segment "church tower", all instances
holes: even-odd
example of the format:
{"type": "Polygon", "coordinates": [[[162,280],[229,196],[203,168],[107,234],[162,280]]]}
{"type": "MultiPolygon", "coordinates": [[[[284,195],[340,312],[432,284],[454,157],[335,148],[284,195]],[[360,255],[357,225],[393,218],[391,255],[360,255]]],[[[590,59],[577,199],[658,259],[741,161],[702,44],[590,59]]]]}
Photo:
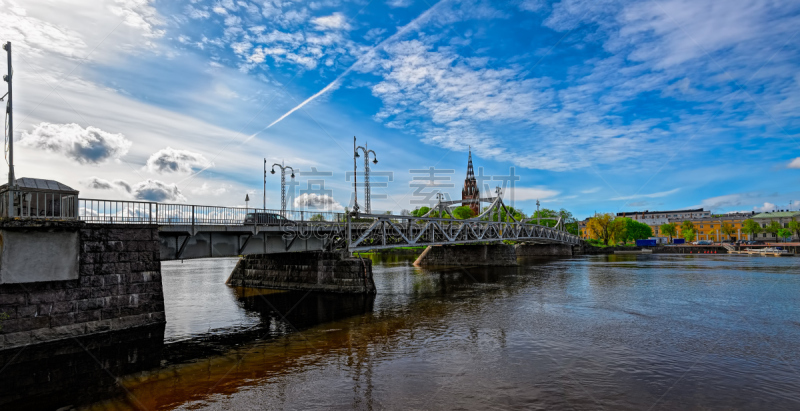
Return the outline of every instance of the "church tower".
{"type": "MultiPolygon", "coordinates": [[[[462,200],[474,199],[476,200],[480,198],[476,179],[474,173],[471,152],[471,148],[470,148],[468,161],[467,172],[462,193],[462,200]]],[[[476,202],[472,203],[462,202],[462,206],[466,206],[470,207],[474,215],[480,214],[480,203],[476,202]]]]}

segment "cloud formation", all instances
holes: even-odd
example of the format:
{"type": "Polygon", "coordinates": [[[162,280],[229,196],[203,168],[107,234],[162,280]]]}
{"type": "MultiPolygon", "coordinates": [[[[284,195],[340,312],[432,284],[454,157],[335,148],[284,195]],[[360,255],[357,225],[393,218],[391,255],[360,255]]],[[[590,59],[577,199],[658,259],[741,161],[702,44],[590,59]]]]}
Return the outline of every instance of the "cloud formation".
{"type": "Polygon", "coordinates": [[[132,143],[121,134],[113,134],[92,126],[83,128],[77,124],[53,124],[42,122],[29,132],[23,130],[21,144],[25,146],[60,154],[64,155],[82,164],[100,164],[112,160],[117,160],[127,153],[132,143]]]}
{"type": "Polygon", "coordinates": [[[326,194],[319,195],[311,193],[304,193],[294,199],[294,208],[304,209],[308,208],[325,210],[329,211],[338,210],[342,210],[343,206],[332,197],[326,194]]]}
{"type": "Polygon", "coordinates": [[[185,150],[179,150],[168,147],[158,151],[149,157],[146,164],[147,170],[154,173],[163,174],[173,173],[182,174],[189,174],[194,170],[211,167],[213,164],[201,154],[185,150]]]}
{"type": "Polygon", "coordinates": [[[787,167],[789,168],[796,169],[800,169],[800,157],[796,158],[789,163],[787,167]]]}
{"type": "Polygon", "coordinates": [[[186,198],[182,194],[177,185],[163,182],[158,180],[149,179],[135,184],[131,187],[131,193],[136,199],[157,202],[185,202],[186,198]]]}
{"type": "Polygon", "coordinates": [[[85,186],[91,189],[102,190],[108,190],[113,188],[112,184],[108,181],[94,176],[88,179],[80,182],[85,186]]]}
{"type": "Polygon", "coordinates": [[[613,201],[618,200],[626,200],[648,198],[657,198],[666,197],[673,194],[677,193],[681,188],[677,188],[672,190],[666,191],[647,194],[636,194],[628,196],[621,196],[610,199],[613,201]]]}

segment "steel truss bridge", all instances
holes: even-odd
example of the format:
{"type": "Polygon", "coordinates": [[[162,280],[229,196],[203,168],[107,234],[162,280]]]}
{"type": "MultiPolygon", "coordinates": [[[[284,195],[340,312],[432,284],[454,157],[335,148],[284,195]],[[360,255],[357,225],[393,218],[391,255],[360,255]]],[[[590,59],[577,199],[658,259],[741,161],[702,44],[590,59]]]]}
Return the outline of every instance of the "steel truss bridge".
{"type": "Polygon", "coordinates": [[[215,257],[232,257],[240,255],[294,251],[329,250],[346,250],[351,252],[400,247],[514,241],[578,245],[580,238],[565,231],[563,220],[557,219],[553,227],[536,224],[535,219],[517,220],[503,203],[502,198],[498,196],[472,200],[439,202],[424,216],[304,211],[287,211],[246,208],[157,203],[151,202],[79,199],[74,217],[66,217],[58,210],[37,207],[17,210],[15,218],[30,219],[78,219],[90,224],[145,224],[158,225],[162,260],[215,257]],[[455,219],[452,209],[470,201],[489,204],[480,215],[467,219],[455,219]],[[280,223],[260,224],[245,221],[249,213],[266,213],[282,217],[280,223]]]}

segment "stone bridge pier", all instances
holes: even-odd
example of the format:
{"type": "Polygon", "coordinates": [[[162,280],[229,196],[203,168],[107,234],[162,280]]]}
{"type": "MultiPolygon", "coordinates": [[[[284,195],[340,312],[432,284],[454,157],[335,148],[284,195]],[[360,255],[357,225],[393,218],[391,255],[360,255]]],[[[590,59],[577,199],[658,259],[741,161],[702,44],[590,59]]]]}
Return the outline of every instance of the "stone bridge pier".
{"type": "Polygon", "coordinates": [[[0,315],[6,319],[0,320],[0,350],[36,343],[165,323],[164,302],[162,288],[157,225],[90,225],[80,222],[55,222],[10,220],[0,223],[0,315]]]}

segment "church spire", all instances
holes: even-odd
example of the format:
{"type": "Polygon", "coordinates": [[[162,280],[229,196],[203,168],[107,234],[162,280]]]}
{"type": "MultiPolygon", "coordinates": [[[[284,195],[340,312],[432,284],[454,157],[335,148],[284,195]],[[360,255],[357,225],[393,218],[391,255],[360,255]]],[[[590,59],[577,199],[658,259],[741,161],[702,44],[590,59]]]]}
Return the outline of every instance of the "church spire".
{"type": "Polygon", "coordinates": [[[473,166],[471,154],[471,146],[469,146],[469,153],[467,171],[466,179],[469,180],[473,180],[475,179],[473,166]]]}

